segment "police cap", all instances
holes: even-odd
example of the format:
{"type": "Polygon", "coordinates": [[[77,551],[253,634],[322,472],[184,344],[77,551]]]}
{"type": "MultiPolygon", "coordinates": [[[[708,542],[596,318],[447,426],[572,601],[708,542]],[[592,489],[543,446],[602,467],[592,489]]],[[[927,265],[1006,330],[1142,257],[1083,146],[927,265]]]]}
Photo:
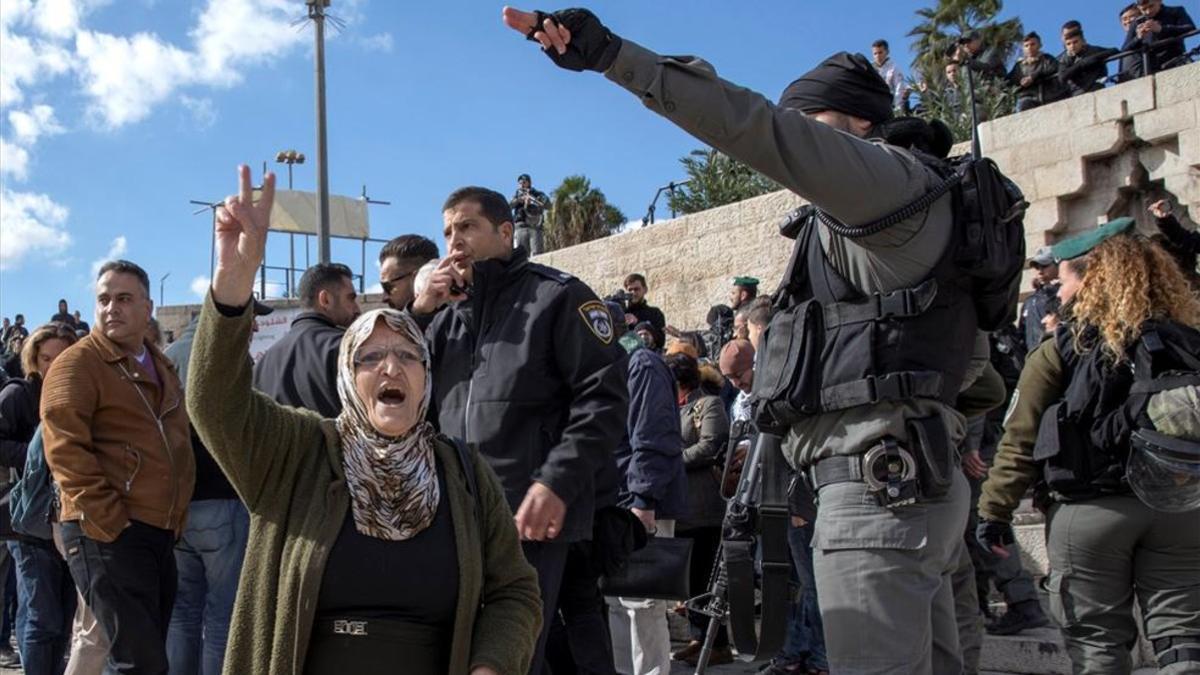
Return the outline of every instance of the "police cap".
{"type": "Polygon", "coordinates": [[[1118,235],[1127,233],[1135,224],[1134,218],[1122,217],[1106,223],[1091,231],[1080,234],[1062,241],[1052,247],[1052,254],[1057,261],[1070,260],[1083,256],[1108,239],[1118,235]]]}

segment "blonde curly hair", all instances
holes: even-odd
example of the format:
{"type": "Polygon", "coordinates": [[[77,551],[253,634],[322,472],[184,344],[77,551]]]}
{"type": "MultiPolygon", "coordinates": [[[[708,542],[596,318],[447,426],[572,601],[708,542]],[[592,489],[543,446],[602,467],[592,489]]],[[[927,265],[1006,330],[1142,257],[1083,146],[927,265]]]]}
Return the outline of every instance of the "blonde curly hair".
{"type": "Polygon", "coordinates": [[[1139,235],[1119,235],[1106,240],[1090,252],[1086,258],[1072,262],[1076,270],[1084,268],[1082,282],[1071,304],[1072,333],[1076,351],[1083,353],[1096,346],[1082,342],[1081,337],[1088,325],[1098,329],[1100,347],[1113,363],[1119,363],[1126,359],[1126,350],[1139,338],[1142,325],[1149,319],[1169,319],[1200,330],[1200,299],[1195,295],[1175,260],[1155,242],[1139,235]]]}

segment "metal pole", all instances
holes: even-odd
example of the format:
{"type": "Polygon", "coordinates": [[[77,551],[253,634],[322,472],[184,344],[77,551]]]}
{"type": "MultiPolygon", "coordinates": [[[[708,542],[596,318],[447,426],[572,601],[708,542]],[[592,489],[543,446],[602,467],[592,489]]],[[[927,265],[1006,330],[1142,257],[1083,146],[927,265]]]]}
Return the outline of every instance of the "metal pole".
{"type": "Polygon", "coordinates": [[[330,0],[309,0],[309,17],[313,20],[315,28],[315,72],[317,135],[317,211],[319,244],[318,251],[320,263],[330,263],[330,220],[326,126],[324,40],[325,7],[330,0]]]}
{"type": "Polygon", "coordinates": [[[978,130],[979,124],[973,75],[972,74],[971,63],[974,57],[968,57],[964,63],[969,97],[969,104],[971,108],[972,132],[972,152],[975,159],[980,159],[982,155],[978,130]]]}
{"type": "Polygon", "coordinates": [[[169,272],[160,278],[160,298],[159,307],[163,306],[164,302],[164,286],[165,280],[169,277],[171,273],[169,272]]]}
{"type": "Polygon", "coordinates": [[[361,264],[360,268],[362,271],[360,278],[360,284],[359,293],[361,294],[365,292],[365,280],[366,266],[365,262],[366,258],[366,241],[365,239],[361,241],[361,264]]]}
{"type": "MultiPolygon", "coordinates": [[[[293,297],[292,289],[294,282],[295,261],[294,238],[294,233],[289,233],[289,238],[290,260],[288,274],[288,278],[287,291],[288,297],[293,297]]],[[[289,164],[289,173],[291,168],[289,164]]]]}

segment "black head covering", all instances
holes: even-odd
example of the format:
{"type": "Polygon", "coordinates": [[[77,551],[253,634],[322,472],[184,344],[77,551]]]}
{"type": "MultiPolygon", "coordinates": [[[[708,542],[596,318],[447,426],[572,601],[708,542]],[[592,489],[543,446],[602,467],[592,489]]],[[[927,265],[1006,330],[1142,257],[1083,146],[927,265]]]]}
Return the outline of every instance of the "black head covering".
{"type": "Polygon", "coordinates": [[[779,100],[779,106],[796,109],[808,113],[824,110],[833,110],[865,119],[876,124],[891,118],[893,96],[888,86],[864,55],[841,52],[828,58],[815,68],[791,83],[784,91],[779,100]]]}

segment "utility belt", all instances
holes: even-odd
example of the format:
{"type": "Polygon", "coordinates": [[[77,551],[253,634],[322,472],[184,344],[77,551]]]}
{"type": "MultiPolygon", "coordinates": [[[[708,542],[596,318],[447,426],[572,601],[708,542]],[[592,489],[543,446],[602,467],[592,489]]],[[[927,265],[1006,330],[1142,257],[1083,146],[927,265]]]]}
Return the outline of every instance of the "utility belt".
{"type": "Polygon", "coordinates": [[[960,459],[957,447],[951,443],[946,425],[939,415],[907,421],[910,443],[904,445],[892,436],[884,437],[861,454],[829,457],[818,461],[804,473],[813,492],[819,494],[820,487],[846,482],[864,482],[881,507],[892,509],[943,496],[950,490],[960,459]]]}

